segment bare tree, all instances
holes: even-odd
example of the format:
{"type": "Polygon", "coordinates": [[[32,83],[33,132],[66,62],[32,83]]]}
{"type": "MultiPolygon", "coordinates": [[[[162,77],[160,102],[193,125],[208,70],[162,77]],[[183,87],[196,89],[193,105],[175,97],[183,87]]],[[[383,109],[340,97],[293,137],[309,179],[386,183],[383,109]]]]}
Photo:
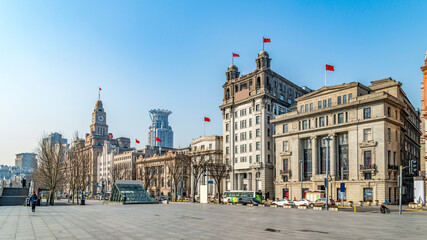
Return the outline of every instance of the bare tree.
{"type": "Polygon", "coordinates": [[[190,160],[190,167],[191,173],[193,177],[192,194],[192,200],[194,203],[195,199],[195,195],[198,183],[200,179],[200,178],[206,170],[206,166],[207,166],[210,160],[206,153],[200,153],[198,154],[193,154],[190,160]]]}
{"type": "Polygon", "coordinates": [[[190,164],[190,159],[188,156],[181,154],[176,154],[176,157],[172,159],[165,159],[165,171],[167,167],[168,175],[169,179],[170,178],[174,191],[173,195],[173,199],[177,200],[177,193],[179,188],[179,184],[181,180],[182,181],[185,174],[185,170],[190,164]]]}
{"type": "Polygon", "coordinates": [[[152,189],[151,187],[155,177],[155,169],[152,167],[146,166],[146,164],[144,163],[139,167],[138,172],[138,178],[143,181],[143,185],[146,191],[150,190],[150,196],[152,193],[152,189]]]}
{"type": "Polygon", "coordinates": [[[219,159],[221,158],[218,156],[209,155],[211,159],[207,165],[207,170],[212,178],[213,178],[216,184],[217,190],[217,195],[218,203],[221,203],[221,185],[222,181],[227,175],[229,171],[229,165],[222,163],[219,159]]]}
{"type": "Polygon", "coordinates": [[[53,143],[48,140],[42,138],[39,143],[37,151],[37,159],[35,164],[35,169],[33,175],[36,185],[49,190],[50,196],[50,200],[49,204],[54,206],[54,198],[56,190],[61,188],[61,184],[65,183],[66,170],[65,157],[65,148],[60,139],[58,143],[53,143]]]}

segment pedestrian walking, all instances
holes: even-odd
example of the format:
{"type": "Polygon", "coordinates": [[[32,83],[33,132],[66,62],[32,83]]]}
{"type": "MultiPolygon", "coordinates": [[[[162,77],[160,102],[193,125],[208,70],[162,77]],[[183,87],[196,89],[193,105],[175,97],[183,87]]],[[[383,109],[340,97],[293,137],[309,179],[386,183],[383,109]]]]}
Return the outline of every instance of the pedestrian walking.
{"type": "Polygon", "coordinates": [[[37,203],[38,197],[35,192],[34,190],[33,193],[30,198],[30,203],[32,207],[32,212],[35,212],[35,208],[37,203]]]}

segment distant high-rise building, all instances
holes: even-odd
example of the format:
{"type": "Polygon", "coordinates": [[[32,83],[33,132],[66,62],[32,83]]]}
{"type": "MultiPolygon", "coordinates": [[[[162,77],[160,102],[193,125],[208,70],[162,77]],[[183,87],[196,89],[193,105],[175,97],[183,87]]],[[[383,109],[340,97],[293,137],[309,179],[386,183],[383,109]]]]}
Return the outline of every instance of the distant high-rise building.
{"type": "Polygon", "coordinates": [[[57,144],[61,143],[65,148],[69,145],[67,145],[67,139],[63,138],[62,139],[62,134],[55,132],[52,133],[47,136],[48,137],[43,138],[43,141],[48,141],[52,144],[57,144]]]}
{"type": "Polygon", "coordinates": [[[166,110],[162,110],[159,109],[155,110],[151,110],[149,111],[152,117],[152,124],[149,128],[148,133],[148,145],[151,146],[165,147],[172,148],[173,146],[173,133],[172,129],[169,125],[168,120],[168,116],[173,112],[166,110]]]}
{"type": "Polygon", "coordinates": [[[20,167],[23,169],[31,170],[35,167],[33,167],[36,160],[36,154],[32,153],[18,153],[20,154],[16,154],[15,165],[16,167],[20,167]]]}

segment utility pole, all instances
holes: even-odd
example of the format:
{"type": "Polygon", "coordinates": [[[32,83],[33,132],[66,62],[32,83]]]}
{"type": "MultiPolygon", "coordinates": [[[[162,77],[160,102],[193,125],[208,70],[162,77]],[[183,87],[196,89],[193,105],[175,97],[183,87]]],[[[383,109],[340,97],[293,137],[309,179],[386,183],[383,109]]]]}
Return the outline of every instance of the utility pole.
{"type": "Polygon", "coordinates": [[[408,166],[403,167],[401,164],[400,168],[399,183],[399,214],[402,214],[402,197],[403,185],[402,187],[403,183],[402,183],[403,181],[403,169],[408,168],[408,166]]]}
{"type": "Polygon", "coordinates": [[[184,171],[184,162],[183,158],[181,158],[182,164],[182,172],[181,187],[181,201],[183,201],[183,185],[184,171]]]}

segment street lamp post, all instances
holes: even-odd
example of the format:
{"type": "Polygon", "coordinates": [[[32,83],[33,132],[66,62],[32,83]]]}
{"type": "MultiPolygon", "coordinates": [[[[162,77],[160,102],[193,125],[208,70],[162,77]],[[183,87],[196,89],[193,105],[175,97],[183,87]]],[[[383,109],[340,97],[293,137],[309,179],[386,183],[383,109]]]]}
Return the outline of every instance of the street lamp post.
{"type": "Polygon", "coordinates": [[[303,161],[302,159],[298,162],[300,162],[300,181],[301,183],[300,182],[301,186],[301,199],[303,199],[303,161]]]}
{"type": "Polygon", "coordinates": [[[328,184],[329,176],[329,144],[330,140],[333,140],[328,136],[324,138],[327,142],[326,159],[326,171],[325,184],[326,202],[326,210],[328,210],[329,198],[328,189],[329,191],[329,182],[328,184]]]}

